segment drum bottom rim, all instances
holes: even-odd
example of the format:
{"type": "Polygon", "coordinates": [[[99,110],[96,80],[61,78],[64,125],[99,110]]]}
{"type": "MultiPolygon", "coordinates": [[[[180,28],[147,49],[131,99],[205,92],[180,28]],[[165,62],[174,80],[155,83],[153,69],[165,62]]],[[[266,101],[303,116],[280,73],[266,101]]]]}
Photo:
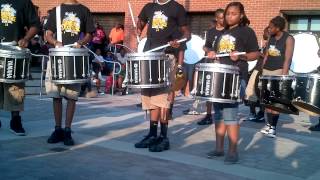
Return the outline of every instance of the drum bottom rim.
{"type": "Polygon", "coordinates": [[[0,83],[6,83],[10,84],[17,83],[23,83],[27,81],[28,81],[28,79],[18,80],[14,80],[0,79],[0,83]]]}
{"type": "Polygon", "coordinates": [[[280,113],[289,114],[299,115],[299,112],[297,108],[296,108],[292,105],[286,105],[279,103],[272,103],[270,104],[263,104],[264,107],[278,112],[280,113]],[[283,107],[288,107],[286,108],[283,107]]]}
{"type": "Polygon", "coordinates": [[[52,83],[57,84],[80,84],[85,83],[89,81],[89,79],[83,79],[79,80],[51,80],[52,83]]]}
{"type": "Polygon", "coordinates": [[[146,89],[151,88],[149,89],[158,88],[170,87],[166,84],[157,84],[143,85],[128,85],[130,84],[126,85],[128,88],[142,89],[146,89]]]}
{"type": "Polygon", "coordinates": [[[298,110],[308,114],[308,115],[313,116],[319,116],[320,114],[320,108],[317,107],[313,105],[311,105],[303,101],[293,101],[292,103],[298,110]]]}
{"type": "Polygon", "coordinates": [[[235,104],[240,102],[238,99],[236,100],[225,99],[219,98],[203,97],[201,96],[194,96],[198,99],[200,99],[212,102],[222,103],[235,104]]]}

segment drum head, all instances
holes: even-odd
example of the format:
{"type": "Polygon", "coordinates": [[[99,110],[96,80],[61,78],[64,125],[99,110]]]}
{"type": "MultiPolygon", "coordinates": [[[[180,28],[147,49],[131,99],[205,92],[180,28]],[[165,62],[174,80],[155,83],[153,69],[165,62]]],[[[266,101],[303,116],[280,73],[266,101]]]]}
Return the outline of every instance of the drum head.
{"type": "Polygon", "coordinates": [[[318,41],[317,36],[310,33],[300,33],[294,35],[295,43],[294,52],[290,69],[292,71],[295,73],[308,73],[312,71],[316,70],[317,67],[320,66],[320,58],[318,55],[319,45],[318,41]]]}
{"type": "Polygon", "coordinates": [[[188,64],[194,64],[198,62],[204,57],[205,53],[203,49],[204,43],[205,45],[205,40],[204,40],[200,37],[196,35],[192,35],[191,38],[191,40],[187,42],[187,49],[185,52],[185,58],[184,62],[188,64]]]}
{"type": "Polygon", "coordinates": [[[306,103],[301,101],[293,101],[292,104],[299,110],[306,113],[311,116],[319,116],[320,114],[320,108],[317,107],[306,103]]]}
{"type": "Polygon", "coordinates": [[[17,46],[5,45],[0,44],[0,57],[15,58],[24,58],[29,56],[30,50],[28,49],[24,49],[17,46]]]}

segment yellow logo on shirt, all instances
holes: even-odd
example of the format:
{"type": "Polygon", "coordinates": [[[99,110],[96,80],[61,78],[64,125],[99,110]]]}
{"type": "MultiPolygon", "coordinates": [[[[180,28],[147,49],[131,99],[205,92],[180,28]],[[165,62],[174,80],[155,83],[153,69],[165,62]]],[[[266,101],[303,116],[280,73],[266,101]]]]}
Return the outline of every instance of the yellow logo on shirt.
{"type": "Polygon", "coordinates": [[[278,57],[276,56],[281,56],[281,54],[280,50],[279,50],[274,46],[276,45],[270,45],[269,49],[268,50],[268,55],[271,56],[278,57]]]}
{"type": "Polygon", "coordinates": [[[12,24],[15,22],[16,22],[16,10],[10,6],[13,6],[9,4],[2,4],[1,7],[1,20],[4,25],[5,23],[5,26],[9,26],[7,25],[12,24]]]}
{"type": "Polygon", "coordinates": [[[236,38],[230,35],[223,35],[220,40],[219,43],[218,48],[218,52],[221,53],[230,53],[235,50],[236,38]]]}
{"type": "Polygon", "coordinates": [[[154,30],[155,28],[157,32],[164,29],[168,26],[168,17],[164,15],[162,11],[155,11],[154,14],[152,22],[152,27],[154,30]]]}
{"type": "Polygon", "coordinates": [[[71,12],[66,12],[65,15],[64,19],[62,21],[61,29],[63,33],[71,33],[71,36],[78,35],[80,32],[80,20],[76,15],[75,13],[71,12]]]}

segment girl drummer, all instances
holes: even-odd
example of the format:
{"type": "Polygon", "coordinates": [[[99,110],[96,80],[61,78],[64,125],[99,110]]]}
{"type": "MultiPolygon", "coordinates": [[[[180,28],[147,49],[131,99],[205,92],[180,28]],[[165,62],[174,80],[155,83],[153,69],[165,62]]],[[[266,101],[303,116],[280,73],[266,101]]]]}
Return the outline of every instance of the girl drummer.
{"type": "MultiPolygon", "coordinates": [[[[240,96],[243,96],[246,82],[245,81],[248,75],[248,65],[247,61],[256,60],[259,56],[259,47],[257,42],[257,38],[254,31],[248,26],[250,23],[245,13],[244,6],[239,2],[232,2],[226,6],[224,15],[225,23],[225,30],[223,34],[219,39],[214,49],[215,50],[208,53],[208,57],[215,59],[214,62],[224,64],[238,66],[240,70],[240,76],[242,88],[242,92],[240,92],[240,96]],[[216,58],[216,54],[229,53],[230,57],[216,58]],[[239,56],[234,53],[245,52],[247,54],[239,56]]],[[[215,115],[216,145],[215,150],[208,154],[209,157],[213,157],[224,156],[224,138],[226,133],[228,134],[229,144],[228,152],[225,158],[225,164],[233,164],[238,162],[238,155],[237,144],[239,137],[239,123],[237,119],[238,108],[238,104],[214,103],[215,109],[220,109],[215,115]]]]}

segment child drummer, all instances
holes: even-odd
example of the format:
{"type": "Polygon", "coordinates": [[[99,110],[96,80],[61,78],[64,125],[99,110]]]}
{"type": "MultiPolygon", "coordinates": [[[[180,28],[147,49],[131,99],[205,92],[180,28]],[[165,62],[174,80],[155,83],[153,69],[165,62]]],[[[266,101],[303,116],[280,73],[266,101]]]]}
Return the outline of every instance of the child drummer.
{"type": "MultiPolygon", "coordinates": [[[[84,45],[91,41],[92,34],[95,30],[93,20],[89,9],[75,0],[65,0],[62,4],[52,10],[47,23],[46,40],[52,45],[56,47],[63,47],[63,45],[74,44],[74,48],[80,48],[84,45]],[[57,24],[57,8],[60,7],[61,20],[61,24],[57,24]],[[61,25],[61,32],[57,32],[58,26],[61,25]],[[80,40],[80,34],[83,33],[86,35],[80,40]],[[56,40],[53,36],[54,32],[58,35],[56,40]],[[59,38],[59,33],[62,35],[59,38]]],[[[53,108],[55,120],[55,129],[47,141],[49,143],[57,143],[63,141],[66,146],[74,145],[74,141],[71,135],[71,126],[80,90],[80,84],[64,85],[57,85],[50,82],[46,82],[46,90],[49,97],[53,98],[53,108]],[[65,98],[67,101],[66,114],[65,127],[66,128],[62,129],[62,98],[65,98]]]]}

